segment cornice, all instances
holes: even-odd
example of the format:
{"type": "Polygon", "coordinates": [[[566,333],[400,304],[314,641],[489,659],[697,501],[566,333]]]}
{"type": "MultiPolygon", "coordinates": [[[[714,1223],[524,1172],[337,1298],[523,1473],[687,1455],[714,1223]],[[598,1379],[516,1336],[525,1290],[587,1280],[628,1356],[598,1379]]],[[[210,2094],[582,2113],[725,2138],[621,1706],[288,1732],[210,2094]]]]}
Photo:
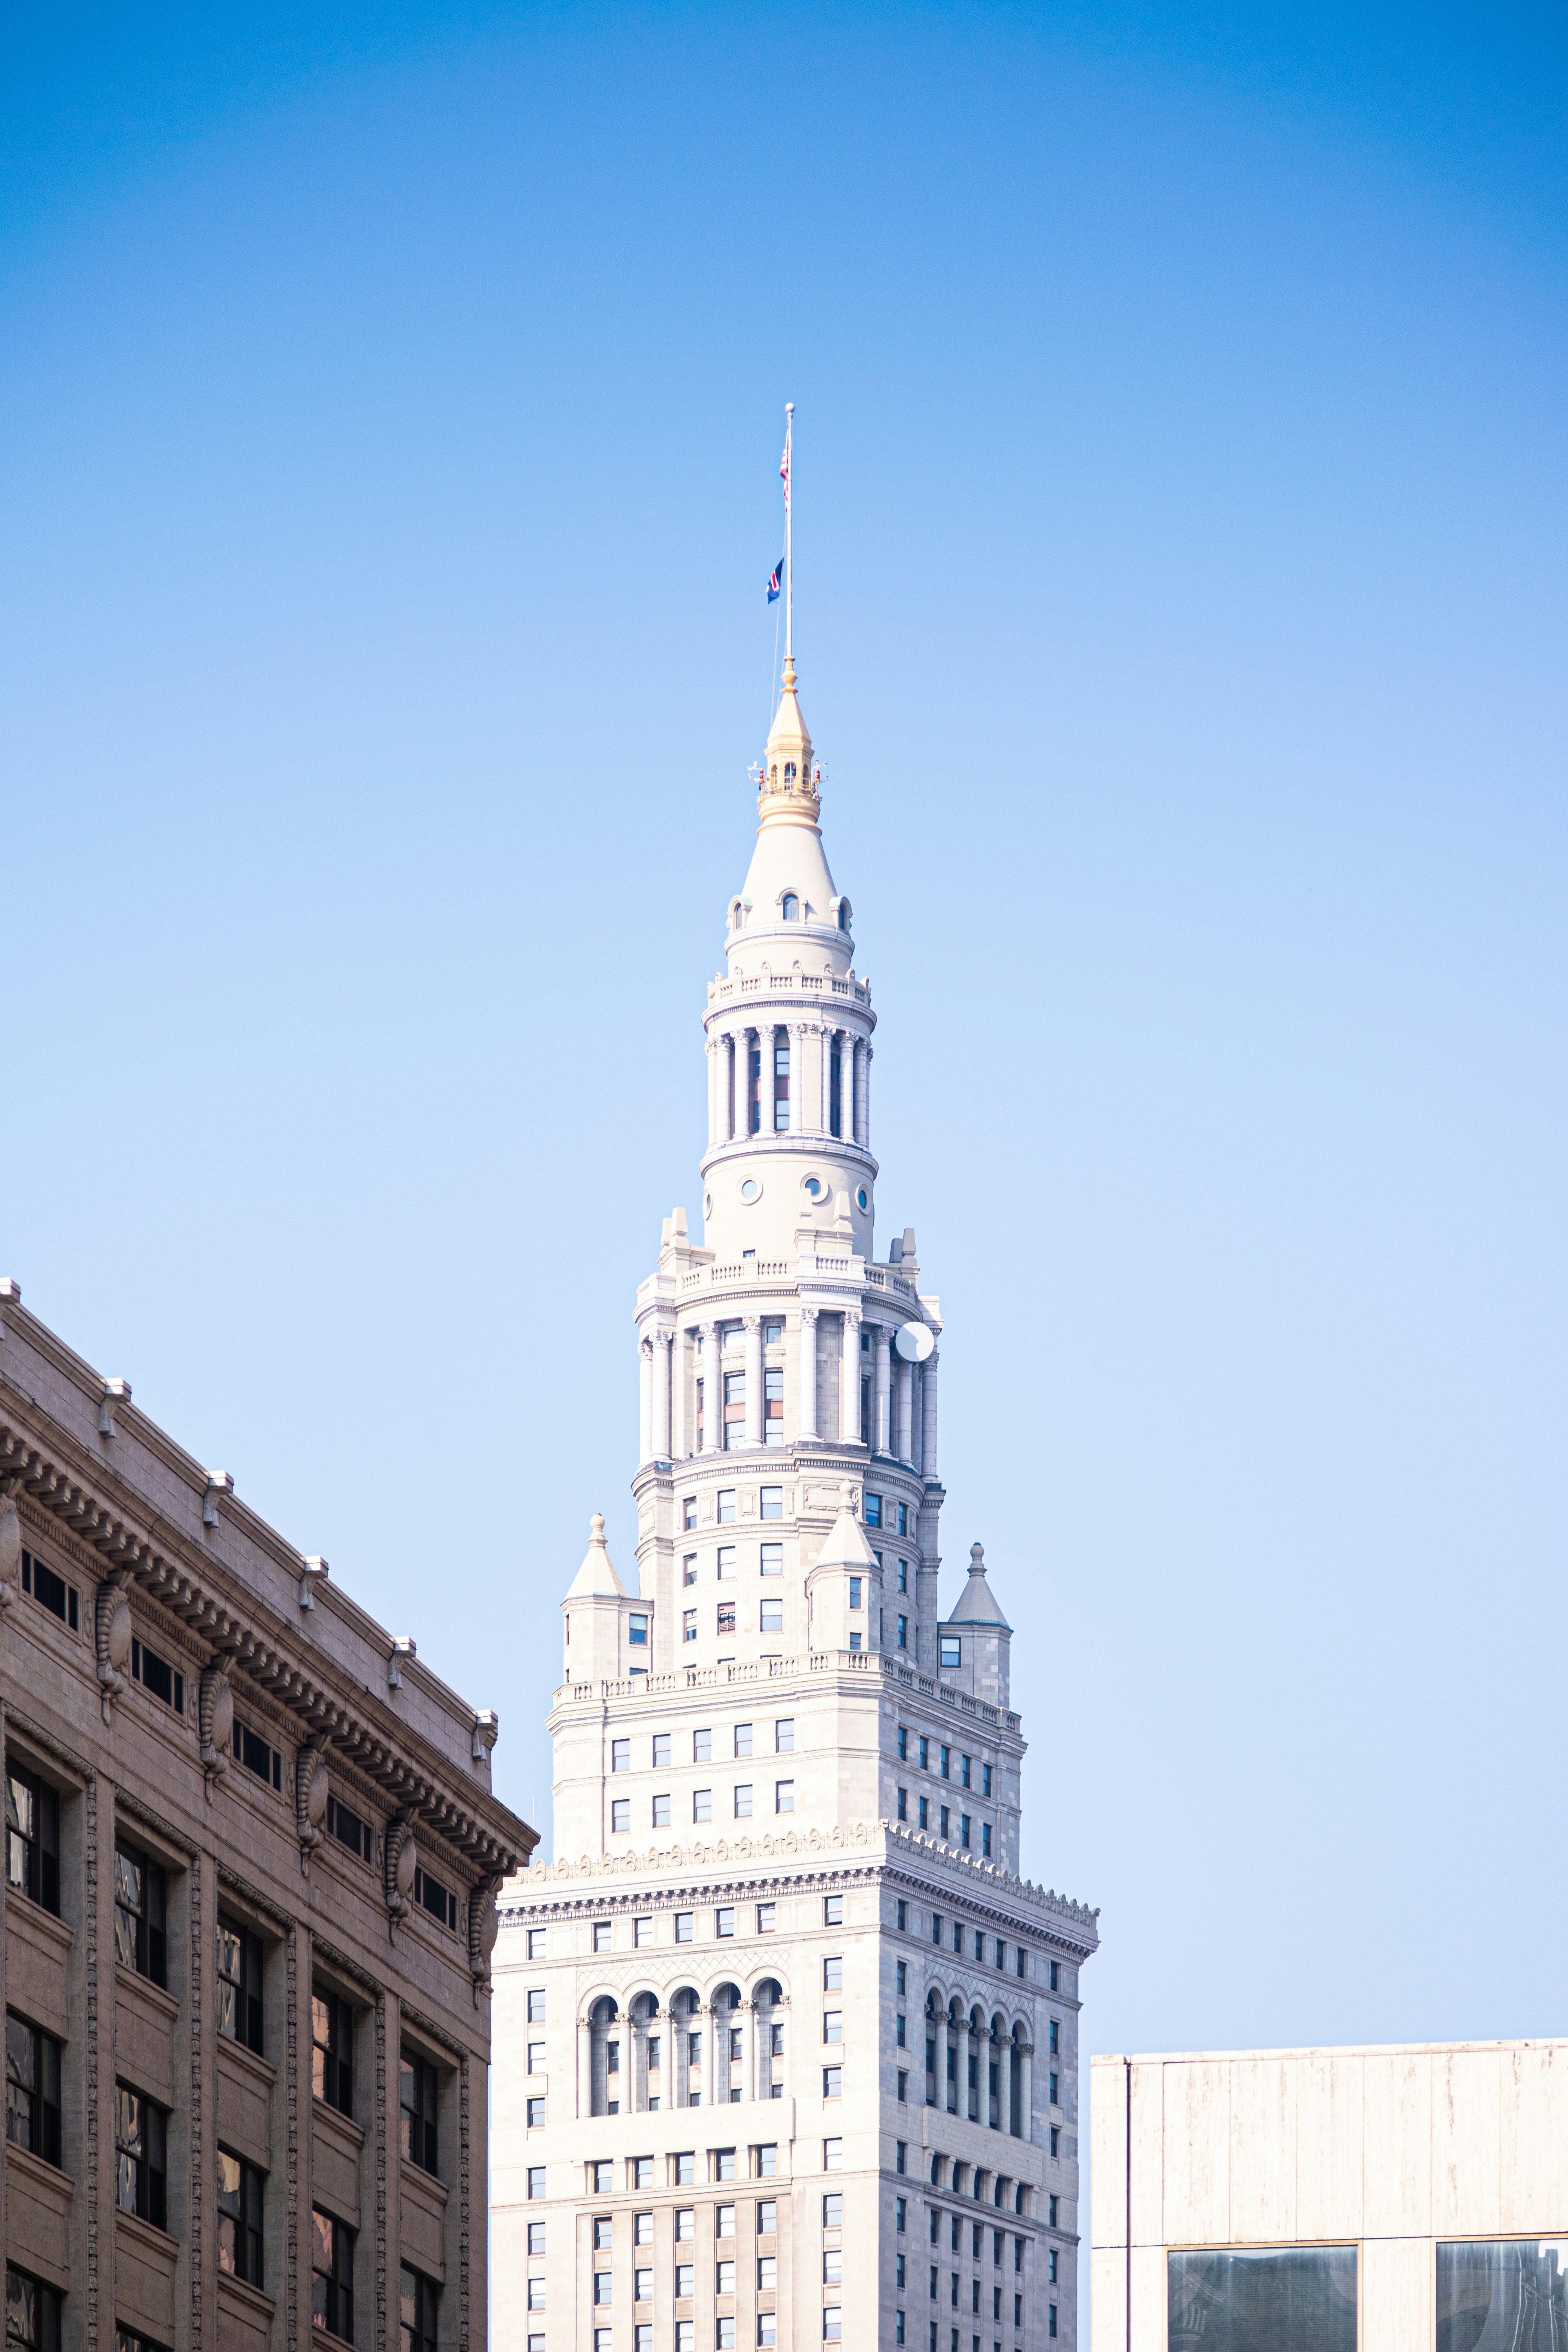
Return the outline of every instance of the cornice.
{"type": "Polygon", "coordinates": [[[863,1875],[868,1869],[890,1868],[910,1885],[929,1890],[935,1874],[950,1884],[949,1900],[1003,1917],[1023,1911],[1031,1916],[1027,1931],[1087,1958],[1098,1946],[1098,1911],[895,1822],[882,1821],[839,1828],[730,1839],[614,1855],[587,1855],[531,1869],[524,1884],[512,1883],[497,1900],[500,1918],[535,1916],[544,1908],[679,1907],[679,1891],[671,1883],[684,1874],[700,1874],[701,1899],[710,1901],[716,1889],[711,1873],[741,1865],[743,1875],[761,1870],[772,1885],[817,1884],[825,1872],[863,1875]],[[642,1886],[614,1892],[616,1881],[642,1880],[642,1886]],[[588,1880],[595,1883],[595,1894],[569,1892],[588,1880]]]}
{"type": "MultiPolygon", "coordinates": [[[[475,1805],[452,1792],[450,1760],[324,1657],[312,1653],[308,1671],[278,1614],[224,1564],[205,1558],[110,1466],[93,1460],[36,1400],[27,1400],[55,1433],[47,1442],[25,1423],[12,1400],[27,1394],[11,1378],[0,1373],[0,1473],[19,1477],[24,1492],[110,1570],[119,1570],[195,1637],[227,1654],[231,1667],[300,1725],[304,1736],[321,1736],[381,1790],[392,1805],[416,1818],[484,1874],[509,1874],[526,1863],[538,1836],[494,1799],[475,1805]]],[[[279,1555],[297,1571],[299,1555],[279,1555]]]]}
{"type": "Polygon", "coordinates": [[[1017,1757],[1025,1752],[1020,1717],[947,1684],[916,1667],[900,1664],[896,1655],[876,1651],[824,1650],[789,1658],[770,1658],[647,1674],[624,1681],[575,1681],[560,1685],[554,1693],[546,1727],[553,1734],[564,1711],[574,1708],[597,1713],[617,1700],[645,1706],[654,1701],[764,1687],[811,1685],[820,1688],[824,1676],[836,1675],[846,1694],[875,1678],[896,1694],[903,1691],[985,1726],[992,1736],[1015,1747],[1017,1757]]]}

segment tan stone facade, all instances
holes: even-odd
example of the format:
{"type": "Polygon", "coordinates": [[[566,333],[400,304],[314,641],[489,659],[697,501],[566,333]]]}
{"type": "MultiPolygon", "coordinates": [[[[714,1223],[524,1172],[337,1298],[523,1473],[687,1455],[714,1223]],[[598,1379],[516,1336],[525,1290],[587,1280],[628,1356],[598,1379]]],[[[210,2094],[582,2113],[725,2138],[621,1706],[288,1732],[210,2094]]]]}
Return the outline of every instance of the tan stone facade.
{"type": "Polygon", "coordinates": [[[489,1792],[495,1717],[477,1715],[334,1585],[323,1562],[301,1557],[135,1409],[124,1382],[103,1380],[46,1328],[0,1284],[0,1719],[5,1753],[7,1867],[0,1885],[0,1959],[7,2026],[7,2126],[0,2158],[10,2338],[41,2352],[289,2352],[329,2336],[378,2352],[473,2352],[486,2341],[485,2184],[494,1892],[536,1840],[489,1792]]]}

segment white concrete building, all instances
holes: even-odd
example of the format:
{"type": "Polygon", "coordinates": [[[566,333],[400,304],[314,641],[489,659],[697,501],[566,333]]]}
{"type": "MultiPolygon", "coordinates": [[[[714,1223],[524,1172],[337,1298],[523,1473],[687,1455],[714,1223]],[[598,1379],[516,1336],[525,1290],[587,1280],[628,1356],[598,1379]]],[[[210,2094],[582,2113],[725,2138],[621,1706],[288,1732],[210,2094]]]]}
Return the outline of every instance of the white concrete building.
{"type": "Polygon", "coordinates": [[[1568,2040],[1094,2058],[1091,2069],[1093,2352],[1560,2352],[1568,2340],[1568,2040]]]}
{"type": "Polygon", "coordinates": [[[636,1306],[642,1372],[635,1574],[628,1586],[610,1560],[600,1519],[563,1603],[563,1677],[553,1704],[555,1860],[507,1887],[496,1958],[492,2226],[499,2320],[523,2352],[718,2352],[726,2346],[910,2345],[939,2352],[1027,2352],[1076,2340],[1079,1970],[1096,1945],[1096,1914],[1018,1877],[1021,1724],[1009,1701],[1009,1632],[975,1547],[954,1607],[939,1604],[938,1299],[923,1290],[910,1229],[876,1262],[870,988],[855,971],[851,908],[830,875],[818,826],[819,781],[790,662],[759,779],[760,830],[705,1009],[708,1122],[700,1243],[676,1208],[636,1306]]]}

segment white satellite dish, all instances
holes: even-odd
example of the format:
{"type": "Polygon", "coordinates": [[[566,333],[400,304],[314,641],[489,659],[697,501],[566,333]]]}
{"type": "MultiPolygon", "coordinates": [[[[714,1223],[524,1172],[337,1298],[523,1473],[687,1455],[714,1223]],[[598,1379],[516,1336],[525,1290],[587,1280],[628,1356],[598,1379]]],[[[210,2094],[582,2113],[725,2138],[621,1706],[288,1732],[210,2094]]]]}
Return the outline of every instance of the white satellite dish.
{"type": "Polygon", "coordinates": [[[894,1338],[894,1349],[902,1359],[911,1363],[923,1361],[932,1354],[936,1343],[930,1328],[921,1323],[905,1322],[899,1327],[894,1338]]]}

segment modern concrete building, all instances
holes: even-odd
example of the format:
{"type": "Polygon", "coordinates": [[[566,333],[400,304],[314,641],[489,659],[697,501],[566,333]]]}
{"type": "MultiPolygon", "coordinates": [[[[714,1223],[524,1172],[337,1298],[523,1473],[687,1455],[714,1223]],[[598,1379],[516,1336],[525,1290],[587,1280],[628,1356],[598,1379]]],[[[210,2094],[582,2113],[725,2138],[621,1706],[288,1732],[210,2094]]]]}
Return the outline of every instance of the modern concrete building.
{"type": "Polygon", "coordinates": [[[0,2156],[8,2352],[282,2352],[325,2339],[385,2352],[471,2352],[486,2341],[485,2147],[494,1893],[536,1840],[489,1792],[495,1717],[475,1714],[333,1584],[321,1559],[303,1558],[133,1406],[127,1384],[98,1375],[24,1308],[15,1283],[0,1283],[0,1730],[5,1752],[6,1869],[0,1885],[0,1966],[6,2021],[6,2127],[0,2156]]]}
{"type": "Polygon", "coordinates": [[[1561,2352],[1568,2338],[1568,2041],[1554,2041],[1094,2058],[1091,2070],[1093,2352],[1561,2352]]]}
{"type": "Polygon", "coordinates": [[[1010,1633],[976,1545],[950,1610],[939,1601],[939,1300],[924,1286],[910,1229],[876,1254],[871,990],[856,970],[851,907],[829,872],[819,828],[819,781],[790,662],[761,769],[756,846],[724,915],[724,966],[705,1004],[708,1126],[700,1242],[676,1208],[636,1307],[642,1379],[633,1577],[622,1580],[599,1520],[563,1602],[563,1674],[553,1705],[555,1860],[505,1889],[497,1955],[492,2221],[498,2294],[525,2352],[716,2352],[728,2346],[910,2345],[933,2352],[1024,2352],[1076,2339],[1079,1973],[1096,1946],[1096,1914],[1019,1877],[1021,1724],[1010,1695],[1010,1633]]]}

